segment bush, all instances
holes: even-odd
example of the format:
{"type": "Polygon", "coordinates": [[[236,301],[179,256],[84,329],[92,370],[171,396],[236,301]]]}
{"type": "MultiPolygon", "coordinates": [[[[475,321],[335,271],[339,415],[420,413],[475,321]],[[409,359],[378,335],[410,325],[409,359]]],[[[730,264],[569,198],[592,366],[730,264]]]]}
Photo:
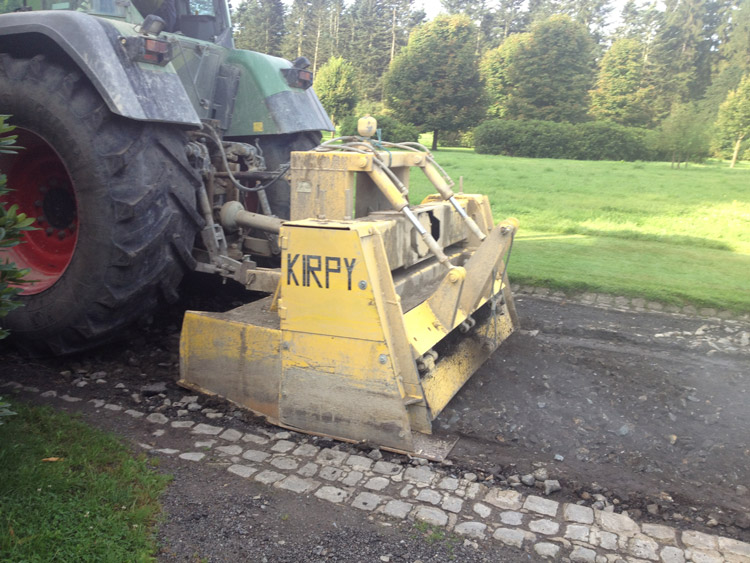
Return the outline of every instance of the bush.
{"type": "Polygon", "coordinates": [[[576,127],[578,150],[577,158],[583,160],[623,160],[627,161],[642,160],[648,160],[651,156],[640,129],[605,121],[595,121],[578,124],[576,127]]]}
{"type": "MultiPolygon", "coordinates": [[[[9,248],[20,244],[23,231],[31,230],[34,219],[28,218],[22,213],[18,213],[18,205],[13,205],[6,209],[5,204],[0,203],[0,250],[9,248]]],[[[22,277],[28,273],[28,269],[19,269],[7,259],[0,262],[0,319],[4,317],[11,311],[20,306],[16,299],[21,290],[16,286],[23,281],[22,277]]],[[[13,153],[17,147],[13,144],[16,139],[15,135],[6,135],[15,128],[4,123],[8,116],[0,114],[0,153],[13,153]]],[[[0,172],[0,200],[9,190],[6,186],[6,176],[0,172]]],[[[0,339],[7,337],[9,333],[0,327],[0,339]]]]}
{"type": "MultiPolygon", "coordinates": [[[[419,137],[419,132],[414,126],[402,123],[392,117],[387,115],[380,114],[372,116],[377,120],[378,127],[381,131],[381,138],[383,141],[396,142],[417,142],[419,137]]],[[[354,116],[345,117],[341,122],[340,131],[341,136],[347,136],[358,135],[357,130],[357,122],[360,117],[354,116]]]]}
{"type": "Polygon", "coordinates": [[[533,120],[489,120],[477,127],[474,132],[476,152],[482,154],[501,154],[511,156],[538,158],[561,158],[585,160],[653,160],[662,155],[655,148],[657,144],[655,132],[607,122],[590,122],[575,124],[533,120]]]}
{"type": "Polygon", "coordinates": [[[533,120],[524,121],[518,120],[491,120],[483,123],[475,129],[474,135],[476,152],[482,154],[501,154],[509,156],[514,156],[538,158],[576,158],[574,126],[570,124],[533,120]]]}
{"type": "Polygon", "coordinates": [[[353,115],[357,116],[372,115],[384,115],[384,106],[383,102],[364,99],[357,103],[353,111],[353,115]]]}
{"type": "Polygon", "coordinates": [[[447,147],[455,147],[472,148],[474,145],[474,136],[473,131],[464,132],[460,131],[440,131],[439,138],[439,145],[447,147]]]}

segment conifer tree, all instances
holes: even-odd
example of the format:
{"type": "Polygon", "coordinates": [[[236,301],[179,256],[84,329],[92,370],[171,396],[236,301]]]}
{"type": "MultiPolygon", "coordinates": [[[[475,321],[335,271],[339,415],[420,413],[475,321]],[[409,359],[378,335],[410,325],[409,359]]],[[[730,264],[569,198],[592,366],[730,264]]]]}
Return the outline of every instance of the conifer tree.
{"type": "Polygon", "coordinates": [[[237,48],[251,50],[275,56],[281,56],[281,44],[285,34],[284,17],[284,8],[281,0],[245,0],[239,6],[234,16],[234,37],[237,48]]]}

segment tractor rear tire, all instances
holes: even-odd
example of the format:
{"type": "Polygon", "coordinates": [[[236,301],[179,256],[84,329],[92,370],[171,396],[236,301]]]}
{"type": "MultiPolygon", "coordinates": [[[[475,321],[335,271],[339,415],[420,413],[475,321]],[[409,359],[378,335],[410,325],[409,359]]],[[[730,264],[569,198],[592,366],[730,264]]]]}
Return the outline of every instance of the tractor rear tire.
{"type": "Polygon", "coordinates": [[[196,211],[196,192],[201,180],[188,164],[185,153],[186,136],[177,126],[132,121],[113,114],[90,83],[77,68],[63,66],[41,55],[26,60],[0,53],[0,106],[19,136],[17,144],[26,148],[13,155],[0,155],[0,168],[6,175],[12,192],[4,197],[6,205],[18,203],[20,211],[37,218],[38,230],[27,234],[26,241],[4,253],[4,257],[32,271],[25,277],[37,283],[24,286],[20,307],[1,321],[18,343],[36,352],[63,355],[87,349],[112,339],[126,327],[151,314],[161,303],[175,301],[181,277],[195,264],[191,254],[196,233],[203,225],[196,211]]]}
{"type": "MultiPolygon", "coordinates": [[[[291,151],[306,151],[311,150],[319,145],[322,137],[319,131],[308,131],[296,133],[270,136],[260,138],[259,142],[265,159],[266,169],[271,170],[276,170],[282,165],[289,163],[291,151]]],[[[282,219],[290,219],[290,185],[285,179],[279,179],[266,191],[273,214],[282,219]]]]}

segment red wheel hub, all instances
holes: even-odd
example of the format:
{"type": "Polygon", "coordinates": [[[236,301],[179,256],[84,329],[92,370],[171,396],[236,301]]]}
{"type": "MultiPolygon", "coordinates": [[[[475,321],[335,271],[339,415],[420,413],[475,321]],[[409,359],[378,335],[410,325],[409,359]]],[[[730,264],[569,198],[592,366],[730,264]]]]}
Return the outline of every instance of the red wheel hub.
{"type": "Polygon", "coordinates": [[[7,174],[7,185],[12,191],[3,198],[6,205],[17,204],[20,212],[37,219],[34,225],[38,230],[26,232],[22,243],[8,250],[9,258],[20,268],[28,268],[32,271],[25,278],[34,282],[22,286],[23,294],[36,294],[45,291],[57,282],[70,264],[78,238],[78,217],[76,199],[72,181],[65,166],[56,151],[41,137],[30,131],[18,128],[18,146],[26,147],[15,155],[5,155],[0,164],[0,169],[7,174]]]}

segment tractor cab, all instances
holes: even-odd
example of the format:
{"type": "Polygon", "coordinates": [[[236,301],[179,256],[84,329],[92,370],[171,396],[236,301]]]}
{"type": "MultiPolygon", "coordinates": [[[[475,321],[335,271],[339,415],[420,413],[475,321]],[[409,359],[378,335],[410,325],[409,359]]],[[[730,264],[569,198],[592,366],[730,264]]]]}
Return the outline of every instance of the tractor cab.
{"type": "Polygon", "coordinates": [[[132,0],[69,0],[65,1],[53,0],[17,0],[4,3],[0,13],[51,10],[61,10],[85,12],[95,16],[124,21],[138,25],[150,14],[160,16],[166,23],[165,31],[192,38],[217,44],[229,48],[233,47],[230,16],[227,3],[223,0],[132,0]]]}

